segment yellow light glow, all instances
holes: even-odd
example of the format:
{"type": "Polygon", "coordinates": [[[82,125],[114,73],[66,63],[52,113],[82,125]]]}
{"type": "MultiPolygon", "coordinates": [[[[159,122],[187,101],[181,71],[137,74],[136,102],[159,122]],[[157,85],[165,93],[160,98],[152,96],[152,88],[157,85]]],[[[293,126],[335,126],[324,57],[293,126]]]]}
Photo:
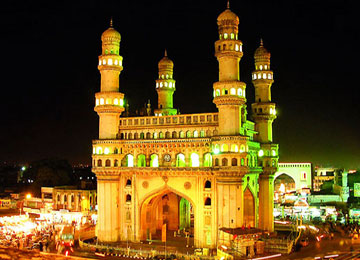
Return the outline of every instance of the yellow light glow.
{"type": "Polygon", "coordinates": [[[112,59],[108,59],[108,65],[113,65],[113,60],[112,59]]]}
{"type": "Polygon", "coordinates": [[[96,150],[97,155],[98,154],[102,154],[102,148],[101,147],[97,147],[96,150]]]}
{"type": "Polygon", "coordinates": [[[264,156],[264,151],[263,150],[259,150],[258,154],[260,158],[261,157],[264,156]]]}
{"type": "Polygon", "coordinates": [[[121,98],[119,103],[121,107],[122,106],[124,105],[124,100],[122,99],[121,98]]]}
{"type": "Polygon", "coordinates": [[[104,105],[104,98],[100,98],[100,105],[104,105]]]}
{"type": "Polygon", "coordinates": [[[27,194],[26,197],[26,199],[31,199],[32,195],[31,194],[27,194]]]}
{"type": "Polygon", "coordinates": [[[114,105],[118,105],[119,103],[119,101],[116,97],[114,100],[114,105]]]}
{"type": "Polygon", "coordinates": [[[110,152],[110,150],[107,146],[104,150],[104,154],[109,154],[110,152]]]}

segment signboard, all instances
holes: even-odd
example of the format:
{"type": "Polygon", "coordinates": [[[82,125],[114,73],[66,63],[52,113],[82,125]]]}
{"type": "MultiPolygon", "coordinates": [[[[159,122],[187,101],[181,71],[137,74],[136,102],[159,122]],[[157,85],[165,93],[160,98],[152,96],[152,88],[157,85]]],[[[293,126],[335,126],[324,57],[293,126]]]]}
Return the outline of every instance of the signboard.
{"type": "Polygon", "coordinates": [[[354,183],[354,197],[360,197],[360,183],[354,183]]]}

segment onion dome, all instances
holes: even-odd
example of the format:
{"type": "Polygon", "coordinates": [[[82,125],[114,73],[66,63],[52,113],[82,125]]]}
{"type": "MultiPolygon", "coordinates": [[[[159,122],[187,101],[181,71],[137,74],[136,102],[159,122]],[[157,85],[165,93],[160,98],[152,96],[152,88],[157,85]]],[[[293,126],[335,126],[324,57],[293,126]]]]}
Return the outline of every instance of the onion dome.
{"type": "Polygon", "coordinates": [[[240,24],[239,23],[239,19],[237,15],[230,10],[229,5],[229,0],[227,3],[227,9],[220,14],[217,19],[218,23],[219,24],[220,24],[226,21],[233,21],[232,23],[240,24]]]}
{"type": "Polygon", "coordinates": [[[263,46],[263,41],[261,38],[260,43],[260,45],[256,50],[254,54],[255,61],[265,61],[269,60],[271,55],[269,51],[263,46]]]}
{"type": "Polygon", "coordinates": [[[121,38],[121,36],[119,32],[113,28],[113,23],[112,18],[110,22],[110,27],[105,31],[103,33],[101,37],[101,40],[104,42],[120,42],[121,38]]]}
{"type": "Polygon", "coordinates": [[[173,68],[174,65],[172,60],[167,57],[167,52],[165,49],[165,53],[163,58],[159,61],[158,66],[159,70],[166,68],[173,68]]]}

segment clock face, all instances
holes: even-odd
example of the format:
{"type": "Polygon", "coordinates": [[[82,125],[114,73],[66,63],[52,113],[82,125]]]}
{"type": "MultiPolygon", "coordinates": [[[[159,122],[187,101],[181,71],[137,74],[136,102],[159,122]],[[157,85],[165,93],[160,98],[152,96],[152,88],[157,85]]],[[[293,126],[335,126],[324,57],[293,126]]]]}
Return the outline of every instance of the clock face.
{"type": "Polygon", "coordinates": [[[171,156],[169,154],[165,154],[164,156],[164,160],[167,162],[169,162],[171,160],[171,156]]]}

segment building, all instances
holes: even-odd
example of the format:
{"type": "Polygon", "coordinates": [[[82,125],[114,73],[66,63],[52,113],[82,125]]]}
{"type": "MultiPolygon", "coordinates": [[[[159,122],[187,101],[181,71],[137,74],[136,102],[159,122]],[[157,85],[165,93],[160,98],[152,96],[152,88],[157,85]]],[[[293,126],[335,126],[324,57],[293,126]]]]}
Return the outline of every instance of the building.
{"type": "Polygon", "coordinates": [[[271,86],[273,82],[273,73],[270,69],[270,55],[261,42],[254,55],[255,67],[252,73],[252,83],[255,88],[255,103],[251,105],[254,122],[247,120],[246,97],[246,84],[239,79],[239,63],[243,55],[242,43],[238,38],[239,17],[228,8],[217,17],[218,31],[218,38],[215,43],[215,55],[219,64],[219,81],[213,84],[213,100],[219,112],[211,113],[179,114],[177,109],[173,107],[173,96],[176,90],[176,82],[173,76],[174,62],[165,54],[158,64],[158,78],[154,84],[158,95],[158,105],[152,116],[150,106],[146,116],[124,117],[124,94],[119,91],[119,74],[123,70],[122,57],[119,53],[121,35],[111,26],[101,35],[102,47],[98,68],[101,74],[100,92],[96,93],[95,110],[99,117],[99,139],[93,141],[93,171],[97,176],[98,184],[98,240],[105,242],[114,242],[122,240],[139,241],[158,236],[164,228],[170,231],[187,230],[193,234],[196,247],[216,248],[220,228],[254,227],[262,230],[273,231],[273,176],[277,170],[278,158],[278,145],[272,142],[272,124],[276,116],[275,104],[271,100],[271,86]]]}
{"type": "Polygon", "coordinates": [[[285,192],[300,191],[305,188],[310,190],[312,187],[312,167],[311,163],[278,163],[278,170],[275,174],[274,179],[274,191],[285,192]]]}
{"type": "Polygon", "coordinates": [[[324,182],[333,180],[338,176],[342,176],[343,169],[328,167],[330,168],[315,167],[314,171],[313,184],[313,190],[315,191],[319,191],[321,190],[321,186],[324,182]]]}

